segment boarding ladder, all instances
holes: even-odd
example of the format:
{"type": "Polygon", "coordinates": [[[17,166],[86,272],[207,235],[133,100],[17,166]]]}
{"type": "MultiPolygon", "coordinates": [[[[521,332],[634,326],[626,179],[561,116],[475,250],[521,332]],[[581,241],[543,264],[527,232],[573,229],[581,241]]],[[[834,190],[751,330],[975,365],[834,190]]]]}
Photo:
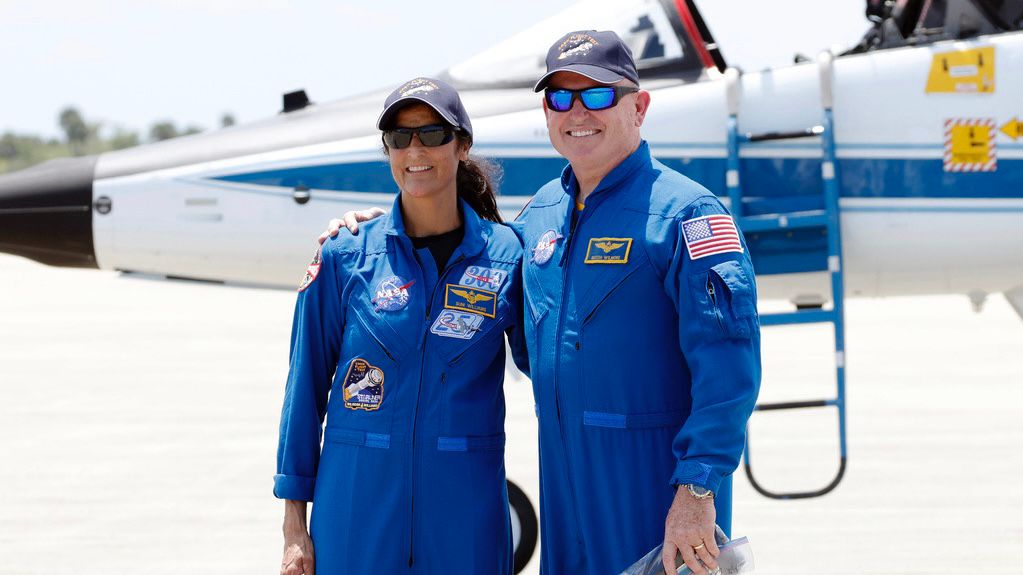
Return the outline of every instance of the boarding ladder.
{"type": "MultiPolygon", "coordinates": [[[[753,134],[739,134],[738,117],[741,98],[741,75],[738,70],[730,69],[725,72],[728,101],[728,151],[726,181],[731,211],[749,244],[751,236],[762,237],[791,238],[794,233],[812,233],[826,235],[826,258],[820,257],[819,267],[798,271],[828,271],[833,305],[831,309],[798,307],[796,312],[763,314],[759,317],[762,326],[822,323],[831,323],[834,329],[836,372],[836,392],[833,398],[758,404],[754,411],[770,411],[815,408],[837,408],[840,455],[839,467],[833,480],[821,489],[801,492],[777,492],[769,490],[759,483],[753,475],[750,438],[747,432],[744,463],[746,473],[754,489],[766,497],[777,499],[800,499],[821,496],[833,490],[843,478],[846,465],[844,303],[843,267],[839,210],[839,181],[836,176],[837,167],[833,126],[833,55],[825,51],[818,59],[823,114],[822,125],[796,132],[753,134]],[[772,213],[757,213],[752,198],[744,197],[740,179],[740,149],[744,144],[809,137],[819,136],[822,147],[821,175],[823,179],[823,198],[812,198],[814,204],[780,201],[776,203],[793,211],[771,209],[772,213]]],[[[751,255],[757,256],[757,245],[750,247],[751,255]]]]}

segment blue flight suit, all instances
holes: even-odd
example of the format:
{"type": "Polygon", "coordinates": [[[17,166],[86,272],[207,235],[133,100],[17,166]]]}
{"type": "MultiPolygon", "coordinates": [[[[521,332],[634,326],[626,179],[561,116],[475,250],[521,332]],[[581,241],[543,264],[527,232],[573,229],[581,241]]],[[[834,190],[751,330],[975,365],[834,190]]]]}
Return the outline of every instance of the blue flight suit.
{"type": "Polygon", "coordinates": [[[743,449],[747,420],[755,404],[760,382],[759,325],[753,269],[744,245],[718,254],[713,243],[699,242],[699,229],[690,228],[692,249],[683,234],[683,223],[709,216],[728,214],[717,198],[698,184],[652,159],[646,142],[605,177],[577,212],[574,202],[578,187],[571,166],[537,193],[516,223],[526,249],[523,269],[528,321],[537,326],[526,334],[540,435],[542,573],[546,575],[617,574],[663,541],[664,522],[678,484],[694,483],[716,492],[717,522],[728,532],[730,525],[731,477],[743,449]]]}
{"type": "MultiPolygon", "coordinates": [[[[465,236],[440,275],[428,248],[415,250],[403,227],[399,196],[389,216],[364,224],[360,235],[341,234],[323,245],[319,263],[315,259],[297,301],[292,334],[290,368],[281,420],[274,493],[278,498],[313,501],[310,526],[318,575],[348,575],[408,573],[503,574],[512,573],[512,546],[504,461],[504,333],[519,334],[521,307],[521,242],[508,227],[482,220],[465,202],[460,202],[465,236]]],[[[515,358],[527,369],[524,356],[515,358]]]]}

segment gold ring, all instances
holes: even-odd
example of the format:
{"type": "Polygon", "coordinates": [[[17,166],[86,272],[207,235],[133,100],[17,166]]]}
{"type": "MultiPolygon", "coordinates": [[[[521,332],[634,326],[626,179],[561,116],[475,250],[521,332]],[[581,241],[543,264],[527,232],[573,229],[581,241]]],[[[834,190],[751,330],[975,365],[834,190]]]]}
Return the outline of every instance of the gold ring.
{"type": "Polygon", "coordinates": [[[705,545],[706,544],[701,542],[698,546],[694,546],[692,547],[694,551],[704,548],[705,545]]]}

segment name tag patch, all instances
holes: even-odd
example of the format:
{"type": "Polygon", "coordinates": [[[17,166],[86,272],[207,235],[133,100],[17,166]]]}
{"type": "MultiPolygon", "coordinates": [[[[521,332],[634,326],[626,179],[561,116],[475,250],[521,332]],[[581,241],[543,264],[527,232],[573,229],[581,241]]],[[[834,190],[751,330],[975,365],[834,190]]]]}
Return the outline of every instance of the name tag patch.
{"type": "Polygon", "coordinates": [[[481,314],[487,317],[496,318],[497,293],[492,291],[453,284],[446,284],[444,308],[481,314]]]}
{"type": "Polygon", "coordinates": [[[438,316],[431,328],[431,332],[440,336],[466,340],[471,339],[480,329],[481,324],[485,320],[483,316],[473,313],[449,310],[444,310],[438,316]]]}
{"type": "Polygon", "coordinates": [[[633,238],[624,238],[603,237],[599,238],[590,238],[584,262],[586,264],[623,264],[628,262],[629,254],[632,246],[633,238]]]}
{"type": "Polygon", "coordinates": [[[502,270],[477,266],[469,266],[464,273],[459,282],[460,285],[470,287],[498,291],[501,285],[507,276],[509,272],[502,270]]]}
{"type": "Polygon", "coordinates": [[[354,359],[350,365],[343,384],[343,394],[346,408],[356,410],[365,410],[370,411],[379,409],[383,398],[384,373],[382,369],[372,365],[362,359],[354,359]]]}

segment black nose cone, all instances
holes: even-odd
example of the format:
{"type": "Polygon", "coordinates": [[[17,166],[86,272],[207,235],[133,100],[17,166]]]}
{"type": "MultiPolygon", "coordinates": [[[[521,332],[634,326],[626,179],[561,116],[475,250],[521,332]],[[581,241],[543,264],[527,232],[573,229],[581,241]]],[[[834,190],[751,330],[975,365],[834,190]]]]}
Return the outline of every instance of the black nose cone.
{"type": "Polygon", "coordinates": [[[92,190],[97,156],[53,160],[25,170],[0,176],[0,251],[23,256],[50,265],[69,267],[97,267],[93,241],[92,218],[92,190]]]}

